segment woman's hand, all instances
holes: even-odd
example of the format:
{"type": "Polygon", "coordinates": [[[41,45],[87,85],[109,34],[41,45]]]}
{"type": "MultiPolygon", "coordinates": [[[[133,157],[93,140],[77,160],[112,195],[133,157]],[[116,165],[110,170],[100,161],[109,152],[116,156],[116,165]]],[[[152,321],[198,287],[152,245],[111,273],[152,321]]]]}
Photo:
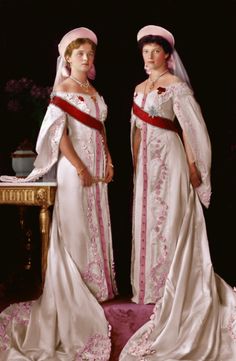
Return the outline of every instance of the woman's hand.
{"type": "Polygon", "coordinates": [[[199,171],[195,164],[196,163],[192,163],[190,166],[190,181],[193,187],[196,188],[200,186],[202,182],[201,176],[199,171]]]}
{"type": "Polygon", "coordinates": [[[110,162],[108,162],[106,168],[105,181],[104,179],[105,183],[109,183],[109,182],[113,181],[114,171],[114,167],[112,163],[110,162]]]}
{"type": "Polygon", "coordinates": [[[77,173],[78,175],[81,179],[82,184],[84,187],[88,187],[92,185],[93,183],[93,178],[86,167],[84,167],[82,168],[77,170],[77,173]]]}

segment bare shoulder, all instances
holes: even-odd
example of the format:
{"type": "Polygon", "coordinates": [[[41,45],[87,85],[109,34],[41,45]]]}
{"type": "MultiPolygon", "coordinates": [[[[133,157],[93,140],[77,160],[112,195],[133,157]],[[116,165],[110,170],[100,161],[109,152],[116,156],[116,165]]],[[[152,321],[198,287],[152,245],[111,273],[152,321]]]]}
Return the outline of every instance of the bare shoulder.
{"type": "Polygon", "coordinates": [[[144,81],[143,82],[138,84],[135,88],[135,92],[140,93],[138,92],[144,93],[146,85],[146,80],[144,81]]]}
{"type": "Polygon", "coordinates": [[[55,87],[55,91],[58,92],[70,92],[71,90],[71,84],[69,80],[70,79],[66,79],[63,81],[55,87]]]}

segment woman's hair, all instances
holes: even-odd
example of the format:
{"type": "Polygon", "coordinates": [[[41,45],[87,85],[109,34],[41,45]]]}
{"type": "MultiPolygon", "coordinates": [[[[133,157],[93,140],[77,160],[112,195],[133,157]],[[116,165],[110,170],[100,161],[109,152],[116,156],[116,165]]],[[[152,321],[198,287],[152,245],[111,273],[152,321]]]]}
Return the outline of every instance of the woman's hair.
{"type": "Polygon", "coordinates": [[[91,46],[93,51],[95,52],[96,48],[96,44],[91,40],[87,38],[79,38],[77,39],[72,41],[67,47],[65,51],[64,57],[65,56],[71,56],[73,50],[78,48],[82,45],[86,43],[89,43],[91,46]]]}
{"type": "Polygon", "coordinates": [[[164,52],[170,55],[172,54],[173,50],[172,46],[170,44],[166,39],[161,36],[153,35],[149,35],[142,37],[138,42],[138,46],[141,51],[142,51],[144,45],[152,43],[155,43],[159,45],[163,48],[164,52]]]}

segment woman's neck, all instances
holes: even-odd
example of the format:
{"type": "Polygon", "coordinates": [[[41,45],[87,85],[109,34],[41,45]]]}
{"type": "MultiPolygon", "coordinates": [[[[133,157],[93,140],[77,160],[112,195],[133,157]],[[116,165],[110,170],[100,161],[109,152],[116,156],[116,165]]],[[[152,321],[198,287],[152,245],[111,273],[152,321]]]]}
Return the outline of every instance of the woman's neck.
{"type": "Polygon", "coordinates": [[[149,75],[149,79],[152,79],[150,80],[155,81],[155,79],[157,79],[163,75],[168,72],[168,68],[167,67],[163,67],[163,68],[156,69],[151,71],[149,75]]]}
{"type": "Polygon", "coordinates": [[[74,72],[72,71],[70,75],[72,78],[76,79],[81,82],[84,83],[88,80],[87,77],[87,73],[83,72],[74,72]]]}
{"type": "Polygon", "coordinates": [[[166,69],[162,71],[157,73],[156,71],[154,75],[153,72],[150,74],[148,80],[147,78],[147,82],[149,83],[149,89],[150,91],[154,89],[156,87],[159,80],[159,79],[167,73],[168,73],[168,69],[166,69]]]}
{"type": "Polygon", "coordinates": [[[82,88],[83,88],[85,92],[89,92],[90,84],[87,78],[87,77],[83,80],[81,80],[72,75],[69,76],[69,77],[71,80],[82,88]]]}

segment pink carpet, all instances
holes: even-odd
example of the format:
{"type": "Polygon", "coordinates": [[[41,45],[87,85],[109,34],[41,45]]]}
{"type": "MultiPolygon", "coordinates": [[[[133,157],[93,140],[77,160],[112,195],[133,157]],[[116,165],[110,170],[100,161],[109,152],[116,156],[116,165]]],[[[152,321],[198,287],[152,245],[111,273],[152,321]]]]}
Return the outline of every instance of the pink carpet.
{"type": "Polygon", "coordinates": [[[127,341],[135,332],[139,328],[146,322],[148,321],[152,313],[154,305],[138,305],[133,303],[129,300],[120,299],[116,299],[111,301],[105,302],[102,305],[107,319],[112,327],[111,337],[112,343],[112,349],[110,361],[117,361],[120,353],[127,341]]]}
{"type": "MultiPolygon", "coordinates": [[[[111,333],[112,347],[110,361],[118,361],[119,355],[122,349],[128,340],[135,332],[139,328],[147,321],[148,321],[152,313],[154,305],[138,305],[132,302],[128,299],[117,298],[117,299],[110,301],[104,302],[102,305],[107,319],[112,328],[111,333]]],[[[5,292],[6,291],[4,285],[0,284],[0,312],[11,303],[15,302],[19,302],[24,300],[28,300],[37,298],[40,294],[39,290],[35,291],[30,294],[25,293],[24,295],[19,292],[17,297],[15,294],[8,298],[6,297],[5,292]]]]}

